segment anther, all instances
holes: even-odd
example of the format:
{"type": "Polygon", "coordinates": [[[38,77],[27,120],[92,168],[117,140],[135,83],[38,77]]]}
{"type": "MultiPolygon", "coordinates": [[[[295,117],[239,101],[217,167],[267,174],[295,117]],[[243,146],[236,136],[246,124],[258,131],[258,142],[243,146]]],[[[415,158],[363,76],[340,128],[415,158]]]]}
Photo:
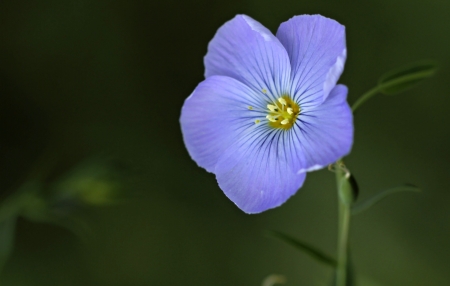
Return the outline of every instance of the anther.
{"type": "Polygon", "coordinates": [[[274,122],[276,122],[276,118],[275,120],[271,115],[267,115],[266,117],[269,121],[274,122]]]}
{"type": "Polygon", "coordinates": [[[283,98],[278,98],[278,101],[283,105],[287,105],[287,103],[285,99],[283,98]]]}
{"type": "Polygon", "coordinates": [[[285,119],[280,122],[282,123],[280,124],[285,125],[289,123],[289,120],[287,119],[285,119]]]}
{"type": "Polygon", "coordinates": [[[275,112],[277,111],[277,106],[269,104],[268,103],[267,107],[270,111],[275,112]]]}
{"type": "Polygon", "coordinates": [[[292,115],[294,113],[292,108],[287,108],[287,110],[288,114],[292,115]]]}

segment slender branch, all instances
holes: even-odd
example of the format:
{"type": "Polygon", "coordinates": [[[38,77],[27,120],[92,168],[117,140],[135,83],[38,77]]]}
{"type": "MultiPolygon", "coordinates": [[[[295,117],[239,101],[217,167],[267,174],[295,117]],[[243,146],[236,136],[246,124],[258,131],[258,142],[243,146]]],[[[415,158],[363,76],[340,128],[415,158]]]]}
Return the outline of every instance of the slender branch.
{"type": "Polygon", "coordinates": [[[352,106],[352,112],[355,112],[357,108],[361,105],[366,101],[375,95],[380,92],[381,89],[380,86],[377,86],[373,88],[365,93],[360,97],[358,99],[352,106]]]}
{"type": "Polygon", "coordinates": [[[406,82],[416,81],[424,78],[424,76],[431,76],[434,72],[427,71],[423,71],[425,72],[406,75],[399,78],[393,79],[383,83],[381,83],[365,93],[360,97],[357,100],[352,106],[352,112],[355,112],[356,109],[366,101],[378,93],[385,89],[400,85],[400,84],[404,84],[406,82]]]}

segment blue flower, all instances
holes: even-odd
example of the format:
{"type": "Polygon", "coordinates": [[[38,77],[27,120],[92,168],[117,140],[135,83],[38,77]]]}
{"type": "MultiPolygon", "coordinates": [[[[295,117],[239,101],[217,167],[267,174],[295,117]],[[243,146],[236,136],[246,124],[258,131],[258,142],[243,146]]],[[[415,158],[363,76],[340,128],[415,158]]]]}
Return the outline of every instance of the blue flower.
{"type": "Polygon", "coordinates": [[[204,60],[206,77],[186,100],[182,109],[180,120],[184,141],[190,155],[198,165],[215,174],[219,185],[227,197],[246,213],[258,213],[281,205],[302,186],[307,172],[322,168],[349,153],[353,140],[353,116],[346,100],[347,88],[343,85],[335,85],[343,70],[346,58],[345,27],[333,20],[319,15],[308,15],[296,16],[281,24],[275,36],[257,21],[245,15],[238,15],[220,27],[210,44],[204,60]]]}

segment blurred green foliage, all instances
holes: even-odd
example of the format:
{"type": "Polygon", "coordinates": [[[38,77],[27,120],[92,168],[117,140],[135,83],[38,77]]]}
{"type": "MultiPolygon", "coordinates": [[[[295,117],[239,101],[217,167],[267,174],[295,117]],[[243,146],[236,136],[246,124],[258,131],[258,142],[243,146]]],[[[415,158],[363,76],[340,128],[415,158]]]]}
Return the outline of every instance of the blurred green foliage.
{"type": "MultiPolygon", "coordinates": [[[[52,224],[63,227],[72,232],[85,242],[89,239],[85,223],[76,212],[89,207],[95,207],[119,203],[124,196],[123,191],[125,184],[125,174],[103,159],[98,158],[87,160],[79,164],[66,173],[60,178],[55,178],[49,182],[45,182],[47,174],[42,174],[25,182],[0,204],[0,274],[14,250],[15,232],[17,219],[22,218],[34,222],[52,224]]],[[[41,170],[46,169],[43,164],[38,164],[35,169],[41,170]]]]}
{"type": "MultiPolygon", "coordinates": [[[[335,253],[337,214],[334,176],[325,170],[309,174],[304,187],[283,206],[259,215],[248,216],[239,211],[221,192],[212,175],[199,168],[190,159],[183,145],[178,120],[182,102],[203,78],[203,58],[208,43],[219,26],[238,13],[249,14],[275,32],[280,23],[297,14],[318,13],[336,19],[347,28],[348,61],[340,82],[349,86],[351,103],[371,87],[384,72],[419,59],[432,58],[440,64],[440,70],[436,76],[399,96],[373,98],[355,117],[355,144],[346,164],[358,180],[362,200],[385,188],[409,182],[419,186],[424,192],[418,195],[398,195],[382,201],[376,207],[353,219],[351,237],[352,258],[358,280],[365,285],[444,285],[450,284],[449,261],[450,182],[447,177],[450,155],[449,74],[450,26],[448,22],[449,1],[438,0],[298,1],[289,0],[173,1],[84,1],[0,1],[0,167],[1,197],[3,203],[26,182],[35,162],[49,150],[59,155],[56,173],[45,182],[56,182],[81,161],[99,152],[106,152],[127,161],[134,173],[127,190],[132,200],[105,208],[85,208],[78,213],[93,232],[85,244],[70,232],[51,224],[34,223],[18,218],[14,251],[0,278],[1,285],[259,285],[272,273],[286,276],[286,285],[327,285],[333,274],[331,270],[290,248],[263,235],[266,229],[278,230],[321,247],[325,253],[335,253]]],[[[104,190],[114,190],[116,186],[86,179],[73,184],[69,179],[63,183],[89,202],[104,202],[104,190]],[[85,192],[87,186],[93,186],[97,193],[85,192]]]]}

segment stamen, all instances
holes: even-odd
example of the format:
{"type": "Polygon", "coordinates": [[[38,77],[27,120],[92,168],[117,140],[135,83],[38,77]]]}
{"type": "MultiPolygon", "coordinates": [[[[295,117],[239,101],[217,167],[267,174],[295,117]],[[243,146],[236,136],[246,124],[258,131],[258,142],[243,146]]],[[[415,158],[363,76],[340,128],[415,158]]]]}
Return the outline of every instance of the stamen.
{"type": "Polygon", "coordinates": [[[275,112],[276,112],[278,108],[277,107],[277,106],[269,104],[268,103],[267,107],[270,111],[275,112]]]}
{"type": "Polygon", "coordinates": [[[265,104],[267,108],[265,111],[268,125],[273,128],[279,128],[283,130],[288,130],[293,127],[297,118],[300,113],[300,106],[287,95],[283,95],[274,101],[270,101],[265,104]]]}
{"type": "Polygon", "coordinates": [[[287,103],[285,99],[283,98],[278,98],[278,101],[283,105],[287,105],[287,103]]]}
{"type": "Polygon", "coordinates": [[[276,120],[273,116],[269,115],[266,116],[266,117],[269,121],[274,122],[276,122],[276,120]]]}

